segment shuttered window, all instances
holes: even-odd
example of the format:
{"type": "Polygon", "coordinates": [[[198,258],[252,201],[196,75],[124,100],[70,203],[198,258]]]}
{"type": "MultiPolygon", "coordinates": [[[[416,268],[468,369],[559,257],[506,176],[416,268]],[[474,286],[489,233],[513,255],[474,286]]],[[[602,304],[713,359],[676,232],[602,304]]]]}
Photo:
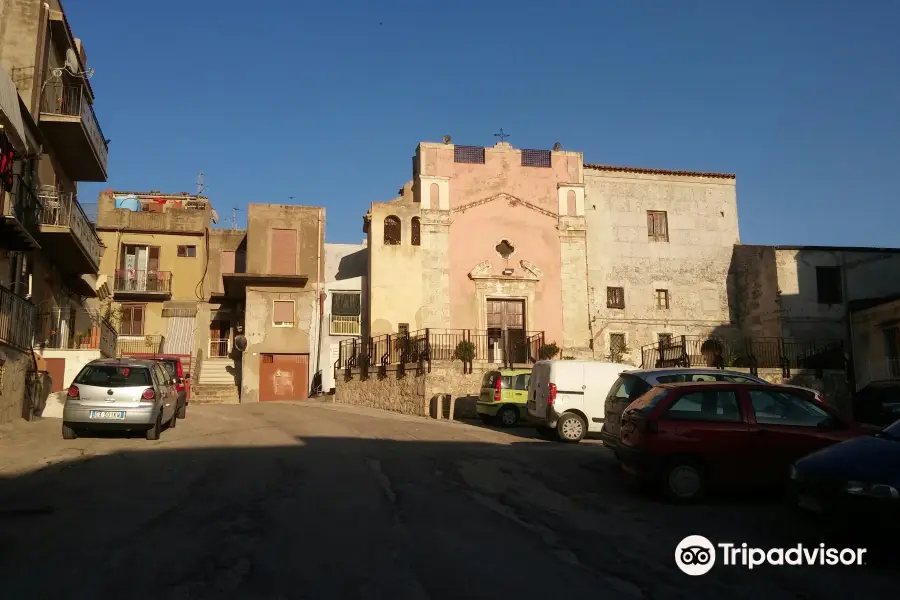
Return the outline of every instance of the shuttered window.
{"type": "Polygon", "coordinates": [[[332,314],[343,316],[359,316],[361,311],[360,293],[334,293],[332,297],[332,314]]]}
{"type": "Polygon", "coordinates": [[[621,309],[625,308],[624,289],[623,287],[607,287],[607,307],[612,308],[621,309]]]}
{"type": "Polygon", "coordinates": [[[144,335],[144,321],[145,305],[127,305],[121,305],[121,314],[120,335],[125,336],[139,336],[144,335]]]}
{"type": "Polygon", "coordinates": [[[668,236],[667,215],[666,211],[647,211],[648,237],[650,241],[659,242],[669,242],[668,236]]]}
{"type": "Polygon", "coordinates": [[[282,327],[292,327],[294,323],[294,301],[287,301],[275,300],[273,303],[273,322],[275,326],[282,327]]]}
{"type": "Polygon", "coordinates": [[[297,229],[272,229],[270,239],[270,259],[271,271],[274,274],[285,275],[295,275],[297,270],[297,229]]]}

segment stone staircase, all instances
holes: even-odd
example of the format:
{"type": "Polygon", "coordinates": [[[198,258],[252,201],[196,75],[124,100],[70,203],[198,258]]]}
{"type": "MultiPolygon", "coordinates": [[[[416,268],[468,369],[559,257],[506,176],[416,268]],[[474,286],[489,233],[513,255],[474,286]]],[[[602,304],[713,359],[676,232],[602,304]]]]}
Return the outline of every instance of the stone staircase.
{"type": "Polygon", "coordinates": [[[199,381],[191,385],[191,403],[198,404],[239,404],[239,398],[235,375],[233,373],[235,366],[233,359],[209,358],[202,361],[199,381]]]}

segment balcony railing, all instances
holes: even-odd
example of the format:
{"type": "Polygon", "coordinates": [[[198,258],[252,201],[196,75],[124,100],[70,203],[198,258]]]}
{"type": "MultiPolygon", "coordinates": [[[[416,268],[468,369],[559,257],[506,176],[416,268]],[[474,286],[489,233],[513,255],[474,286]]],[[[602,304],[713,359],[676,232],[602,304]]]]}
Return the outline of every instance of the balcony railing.
{"type": "Polygon", "coordinates": [[[332,314],[330,317],[330,334],[337,336],[339,335],[356,336],[361,335],[360,316],[345,316],[332,314]]]}
{"type": "Polygon", "coordinates": [[[119,269],[115,271],[114,286],[114,292],[127,293],[170,294],[172,290],[172,273],[165,271],[119,269]]]}
{"type": "Polygon", "coordinates": [[[57,83],[50,83],[45,86],[41,104],[41,113],[64,116],[79,117],[99,159],[104,166],[108,164],[108,148],[92,107],[89,97],[83,85],[76,85],[57,83]]]}
{"type": "Polygon", "coordinates": [[[33,303],[0,286],[0,342],[27,352],[32,346],[32,341],[34,336],[36,308],[33,303]]]}
{"type": "Polygon", "coordinates": [[[113,358],[116,354],[117,334],[114,327],[96,311],[85,309],[56,309],[50,312],[38,315],[34,344],[46,349],[73,350],[100,350],[102,355],[113,358]]]}
{"type": "Polygon", "coordinates": [[[478,361],[509,364],[526,364],[536,362],[540,356],[540,349],[544,344],[544,333],[509,330],[504,336],[501,332],[455,329],[427,329],[403,334],[387,334],[363,340],[352,339],[339,342],[339,356],[336,368],[353,368],[366,364],[370,366],[403,364],[424,361],[457,361],[457,350],[463,342],[471,344],[474,350],[473,362],[478,361]]]}
{"type": "Polygon", "coordinates": [[[42,204],[32,189],[21,176],[16,175],[14,179],[12,189],[2,196],[6,199],[2,208],[4,214],[15,217],[30,234],[36,237],[39,232],[39,227],[42,210],[42,204]]]}
{"type": "Polygon", "coordinates": [[[155,334],[153,335],[124,337],[120,335],[117,341],[117,352],[118,356],[156,355],[162,353],[166,336],[155,334]]]}
{"type": "Polygon", "coordinates": [[[59,192],[52,186],[44,186],[39,190],[38,195],[42,205],[40,221],[42,225],[68,227],[97,266],[99,266],[102,245],[91,223],[74,194],[59,192]]]}

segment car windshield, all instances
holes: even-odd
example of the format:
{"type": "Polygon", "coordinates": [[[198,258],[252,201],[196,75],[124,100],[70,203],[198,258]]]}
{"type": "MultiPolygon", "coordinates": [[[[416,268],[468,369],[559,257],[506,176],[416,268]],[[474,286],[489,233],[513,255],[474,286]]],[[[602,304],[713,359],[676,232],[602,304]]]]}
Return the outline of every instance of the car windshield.
{"type": "Polygon", "coordinates": [[[112,388],[147,386],[152,385],[151,375],[148,369],[144,367],[136,367],[125,365],[86,365],[75,379],[74,383],[82,385],[112,388]]]}
{"type": "Polygon", "coordinates": [[[900,441],[900,420],[898,420],[884,428],[880,433],[881,433],[883,437],[887,437],[895,440],[900,441]]]}
{"type": "Polygon", "coordinates": [[[652,388],[629,405],[628,409],[633,410],[650,411],[662,401],[666,396],[668,389],[661,387],[654,387],[652,388]]]}
{"type": "Polygon", "coordinates": [[[176,361],[172,360],[172,361],[167,360],[165,361],[161,361],[165,367],[168,373],[171,378],[176,378],[177,376],[176,361]]]}
{"type": "Polygon", "coordinates": [[[501,379],[501,388],[513,388],[512,376],[502,376],[499,371],[493,371],[485,374],[482,383],[482,388],[496,388],[497,380],[501,379]]]}

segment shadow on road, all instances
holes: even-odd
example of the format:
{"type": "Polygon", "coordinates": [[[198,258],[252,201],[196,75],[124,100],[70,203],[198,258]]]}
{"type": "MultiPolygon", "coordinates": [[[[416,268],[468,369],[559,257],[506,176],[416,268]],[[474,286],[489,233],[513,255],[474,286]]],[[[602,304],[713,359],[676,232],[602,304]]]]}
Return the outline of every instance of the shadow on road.
{"type": "Polygon", "coordinates": [[[406,442],[378,439],[302,437],[293,445],[166,450],[163,446],[144,447],[135,439],[134,449],[57,464],[23,476],[0,479],[0,497],[8,510],[0,520],[0,570],[6,598],[47,598],[549,598],[557,595],[620,598],[755,598],[837,597],[850,587],[868,597],[885,597],[897,589],[881,571],[868,568],[717,568],[707,576],[689,578],[674,568],[673,549],[685,535],[700,534],[714,541],[744,542],[764,548],[828,542],[825,533],[770,504],[734,503],[672,508],[634,493],[602,449],[525,441],[504,445],[464,442],[406,442]]]}

